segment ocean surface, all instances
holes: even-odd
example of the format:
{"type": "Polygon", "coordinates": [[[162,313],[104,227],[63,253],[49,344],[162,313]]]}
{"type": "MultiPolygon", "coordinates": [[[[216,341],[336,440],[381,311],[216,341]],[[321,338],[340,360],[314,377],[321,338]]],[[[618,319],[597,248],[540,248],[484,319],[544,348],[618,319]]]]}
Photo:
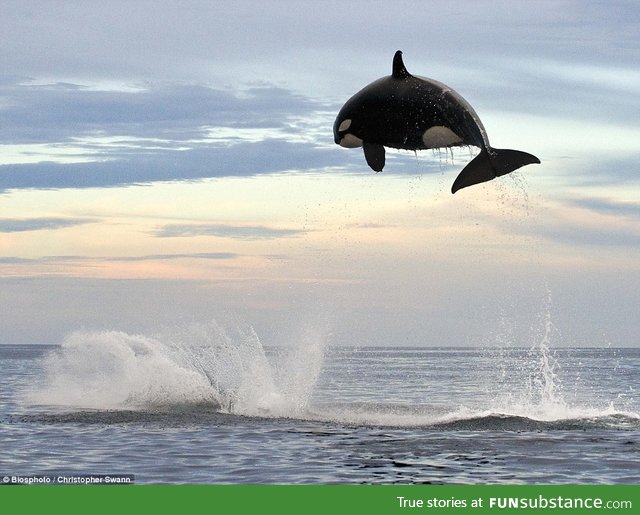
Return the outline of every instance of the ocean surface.
{"type": "Polygon", "coordinates": [[[135,483],[284,483],[427,483],[442,484],[530,483],[543,484],[582,483],[638,484],[640,478],[640,348],[552,349],[549,325],[530,349],[503,344],[484,348],[352,348],[326,344],[321,337],[310,335],[294,347],[264,348],[255,332],[247,325],[225,326],[213,322],[151,336],[130,335],[118,332],[77,332],[57,346],[2,345],[0,356],[0,474],[135,474],[135,483]]]}

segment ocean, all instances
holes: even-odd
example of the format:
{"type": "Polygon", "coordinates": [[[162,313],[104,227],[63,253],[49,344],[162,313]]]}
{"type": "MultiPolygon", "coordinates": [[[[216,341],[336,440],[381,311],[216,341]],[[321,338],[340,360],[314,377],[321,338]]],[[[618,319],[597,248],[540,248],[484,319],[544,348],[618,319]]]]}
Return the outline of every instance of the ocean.
{"type": "Polygon", "coordinates": [[[1,345],[0,354],[0,475],[60,474],[135,474],[135,484],[517,484],[637,484],[640,479],[640,348],[552,348],[552,326],[546,325],[539,339],[522,349],[514,343],[475,348],[343,347],[318,334],[308,334],[294,347],[264,347],[250,325],[211,322],[145,336],[114,332],[79,332],[69,335],[61,345],[1,345]]]}

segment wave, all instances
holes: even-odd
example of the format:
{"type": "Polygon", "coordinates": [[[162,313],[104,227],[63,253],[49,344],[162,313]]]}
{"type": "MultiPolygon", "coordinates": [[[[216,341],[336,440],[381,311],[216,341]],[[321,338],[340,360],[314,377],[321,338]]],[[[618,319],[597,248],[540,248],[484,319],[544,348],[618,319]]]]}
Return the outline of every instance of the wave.
{"type": "Polygon", "coordinates": [[[14,423],[70,424],[93,425],[159,425],[163,427],[212,426],[247,424],[270,424],[304,422],[311,422],[333,426],[369,428],[402,429],[419,429],[427,431],[497,431],[520,432],[545,431],[625,430],[632,431],[640,430],[640,414],[629,412],[616,412],[608,414],[551,420],[539,420],[519,415],[489,412],[467,413],[456,411],[443,415],[436,415],[423,411],[396,407],[385,410],[349,405],[328,407],[323,410],[311,410],[296,417],[284,417],[271,414],[255,415],[240,415],[221,411],[218,406],[209,404],[192,404],[152,409],[136,410],[121,409],[99,410],[78,410],[35,414],[9,417],[6,422],[14,423]]]}
{"type": "Polygon", "coordinates": [[[401,428],[405,427],[444,430],[492,430],[529,431],[563,429],[609,429],[636,430],[640,429],[640,414],[635,412],[617,411],[611,406],[603,410],[594,408],[573,408],[563,416],[537,418],[515,411],[474,410],[464,407],[458,407],[454,409],[438,406],[379,405],[375,403],[357,403],[340,406],[328,406],[323,409],[310,412],[308,419],[358,426],[389,427],[401,428]]]}

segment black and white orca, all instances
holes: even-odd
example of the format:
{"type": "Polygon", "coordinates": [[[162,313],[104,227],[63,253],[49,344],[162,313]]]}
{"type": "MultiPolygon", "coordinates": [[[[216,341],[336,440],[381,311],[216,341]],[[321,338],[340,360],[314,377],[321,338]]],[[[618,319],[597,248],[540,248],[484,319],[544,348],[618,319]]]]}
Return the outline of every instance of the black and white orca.
{"type": "Polygon", "coordinates": [[[385,147],[409,150],[416,150],[462,146],[475,146],[480,148],[480,152],[459,174],[452,186],[452,194],[462,188],[490,180],[509,173],[523,166],[540,162],[537,157],[522,151],[494,148],[490,146],[486,131],[476,112],[464,98],[448,86],[434,80],[410,74],[404,66],[401,50],[394,54],[392,75],[381,78],[368,85],[348,100],[341,109],[334,124],[334,141],[345,148],[363,147],[366,162],[376,172],[381,172],[385,164],[385,147]]]}

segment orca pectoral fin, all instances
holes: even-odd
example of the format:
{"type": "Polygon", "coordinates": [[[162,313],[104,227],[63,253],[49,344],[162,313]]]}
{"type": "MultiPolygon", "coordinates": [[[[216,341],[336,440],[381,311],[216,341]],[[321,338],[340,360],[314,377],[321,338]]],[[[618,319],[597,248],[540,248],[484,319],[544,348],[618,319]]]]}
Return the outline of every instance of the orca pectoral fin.
{"type": "Polygon", "coordinates": [[[380,144],[367,142],[365,141],[363,144],[364,155],[368,165],[376,172],[382,171],[385,165],[385,151],[384,146],[380,144]]]}
{"type": "Polygon", "coordinates": [[[497,176],[491,165],[491,162],[487,151],[483,149],[458,175],[452,186],[452,193],[454,194],[460,189],[476,184],[488,181],[496,177],[497,176]]]}

